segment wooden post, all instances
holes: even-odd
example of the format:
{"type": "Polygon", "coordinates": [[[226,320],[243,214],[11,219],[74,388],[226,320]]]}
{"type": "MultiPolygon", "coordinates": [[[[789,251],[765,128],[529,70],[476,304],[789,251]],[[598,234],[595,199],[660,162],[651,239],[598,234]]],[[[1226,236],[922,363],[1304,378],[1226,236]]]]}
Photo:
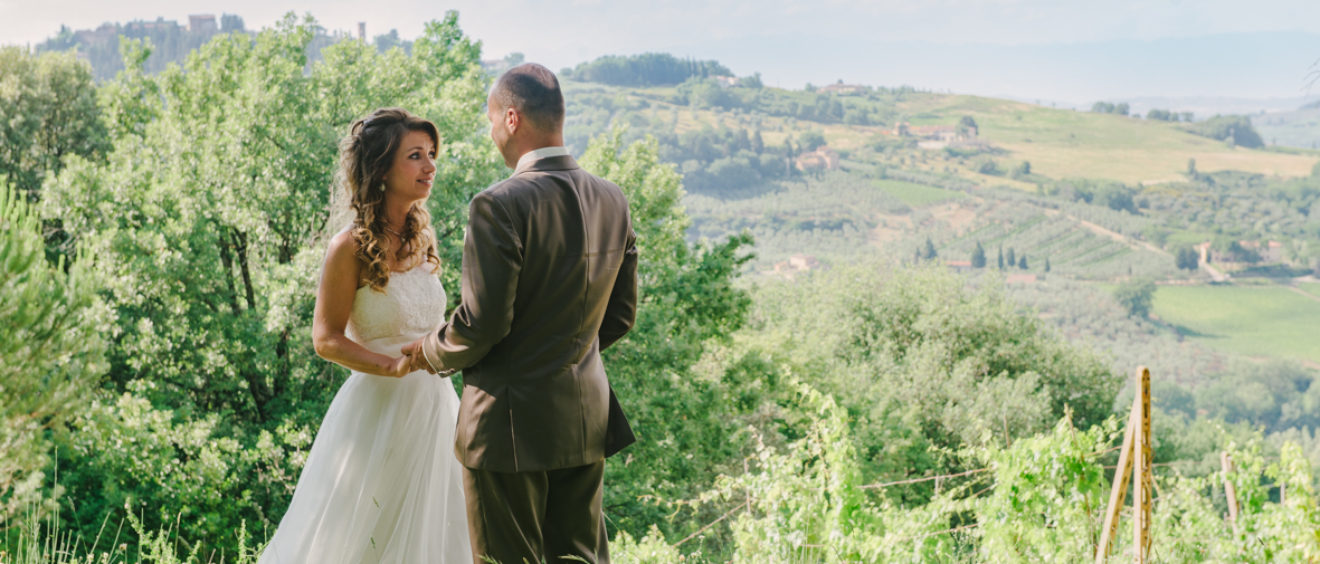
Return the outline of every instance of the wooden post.
{"type": "Polygon", "coordinates": [[[1133,497],[1134,511],[1133,538],[1135,562],[1141,564],[1145,563],[1150,547],[1151,488],[1153,481],[1151,462],[1150,417],[1150,371],[1144,366],[1138,368],[1138,394],[1140,409],[1140,422],[1134,447],[1134,462],[1133,497]]]}
{"type": "Polygon", "coordinates": [[[1136,562],[1143,563],[1149,550],[1150,491],[1153,480],[1151,473],[1150,446],[1150,377],[1147,367],[1138,367],[1133,404],[1127,424],[1124,438],[1101,533],[1101,539],[1095,553],[1095,564],[1103,564],[1108,558],[1110,546],[1117,532],[1119,518],[1125,501],[1129,476],[1132,478],[1134,506],[1134,542],[1136,562]]]}
{"type": "Polygon", "coordinates": [[[1134,406],[1126,426],[1125,435],[1114,477],[1104,523],[1101,533],[1101,539],[1096,551],[1095,560],[1096,564],[1103,564],[1108,556],[1110,546],[1117,532],[1119,517],[1126,497],[1128,480],[1133,466],[1132,454],[1138,414],[1134,406]]]}
{"type": "Polygon", "coordinates": [[[1233,528],[1235,536],[1238,535],[1238,507],[1236,497],[1235,486],[1228,476],[1234,470],[1234,465],[1231,456],[1228,452],[1221,452],[1221,467],[1224,473],[1223,482],[1229,513],[1229,521],[1233,528]]]}

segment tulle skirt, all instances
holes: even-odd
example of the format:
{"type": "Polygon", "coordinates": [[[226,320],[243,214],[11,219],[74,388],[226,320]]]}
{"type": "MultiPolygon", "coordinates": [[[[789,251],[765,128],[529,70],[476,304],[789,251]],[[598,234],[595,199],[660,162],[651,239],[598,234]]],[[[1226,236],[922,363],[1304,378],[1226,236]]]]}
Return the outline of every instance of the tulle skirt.
{"type": "Polygon", "coordinates": [[[338,391],[315,438],[289,507],[258,564],[458,563],[471,561],[460,465],[453,454],[454,432],[459,403],[450,380],[420,371],[395,379],[354,372],[338,391]]]}

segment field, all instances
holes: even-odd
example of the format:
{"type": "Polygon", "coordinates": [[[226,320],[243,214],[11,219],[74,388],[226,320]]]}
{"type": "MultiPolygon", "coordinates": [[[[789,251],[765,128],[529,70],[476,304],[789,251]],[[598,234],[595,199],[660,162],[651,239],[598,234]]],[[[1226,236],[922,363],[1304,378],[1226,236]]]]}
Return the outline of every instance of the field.
{"type": "Polygon", "coordinates": [[[1320,282],[1304,282],[1297,285],[1300,290],[1320,299],[1320,282]]]}
{"type": "Polygon", "coordinates": [[[881,190],[893,196],[909,206],[916,208],[922,207],[932,204],[965,197],[964,193],[908,182],[888,179],[874,181],[875,186],[881,190]]]}
{"type": "MultiPolygon", "coordinates": [[[[1315,338],[1320,332],[1320,301],[1313,300],[1282,287],[1184,286],[1161,286],[1154,296],[1154,312],[1165,322],[1177,327],[1183,334],[1212,348],[1252,356],[1275,356],[1320,362],[1320,341],[1315,338]]],[[[1312,283],[1311,291],[1320,290],[1312,283]]]]}
{"type": "Polygon", "coordinates": [[[1009,151],[1004,161],[1025,160],[1031,162],[1033,172],[1055,178],[1077,177],[1114,179],[1127,183],[1158,183],[1182,180],[1190,158],[1195,159],[1198,171],[1236,170],[1289,177],[1308,176],[1317,161],[1315,154],[1289,154],[1230,147],[1222,142],[1190,134],[1175,124],[1114,115],[1048,108],[1024,103],[967,96],[929,96],[901,106],[906,110],[923,117],[922,122],[953,124],[963,115],[971,115],[979,125],[981,139],[1009,151]]]}

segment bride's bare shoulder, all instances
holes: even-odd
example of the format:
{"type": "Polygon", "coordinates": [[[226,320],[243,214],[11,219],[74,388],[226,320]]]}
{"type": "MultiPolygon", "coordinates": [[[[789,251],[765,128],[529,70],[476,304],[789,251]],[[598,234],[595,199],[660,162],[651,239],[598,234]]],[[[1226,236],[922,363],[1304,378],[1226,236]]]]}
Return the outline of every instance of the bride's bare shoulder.
{"type": "Polygon", "coordinates": [[[342,274],[351,275],[354,280],[359,278],[361,270],[361,260],[358,256],[358,242],[353,238],[351,228],[345,228],[331,238],[328,244],[325,259],[324,267],[326,271],[335,271],[342,274]]]}
{"type": "Polygon", "coordinates": [[[327,247],[327,253],[326,257],[327,261],[339,259],[344,255],[351,257],[355,257],[358,250],[358,244],[352,235],[352,228],[346,228],[332,236],[327,247]]]}

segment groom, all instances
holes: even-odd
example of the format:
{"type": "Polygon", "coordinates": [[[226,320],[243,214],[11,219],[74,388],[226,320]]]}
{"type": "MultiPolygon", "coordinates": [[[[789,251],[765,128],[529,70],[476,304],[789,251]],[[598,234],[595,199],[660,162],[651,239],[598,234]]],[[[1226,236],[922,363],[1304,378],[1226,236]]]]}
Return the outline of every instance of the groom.
{"type": "Polygon", "coordinates": [[[564,558],[602,564],[609,562],[602,503],[604,459],[633,439],[609,386],[599,353],[627,333],[635,320],[637,293],[637,255],[627,202],[619,186],[581,170],[564,146],[562,130],[566,106],[556,76],[544,66],[529,63],[513,68],[499,78],[488,98],[489,134],[514,174],[476,195],[472,201],[462,261],[461,303],[439,331],[405,348],[418,366],[443,375],[463,370],[464,386],[457,424],[455,452],[462,466],[474,562],[498,561],[507,564],[559,562],[564,558]]]}

